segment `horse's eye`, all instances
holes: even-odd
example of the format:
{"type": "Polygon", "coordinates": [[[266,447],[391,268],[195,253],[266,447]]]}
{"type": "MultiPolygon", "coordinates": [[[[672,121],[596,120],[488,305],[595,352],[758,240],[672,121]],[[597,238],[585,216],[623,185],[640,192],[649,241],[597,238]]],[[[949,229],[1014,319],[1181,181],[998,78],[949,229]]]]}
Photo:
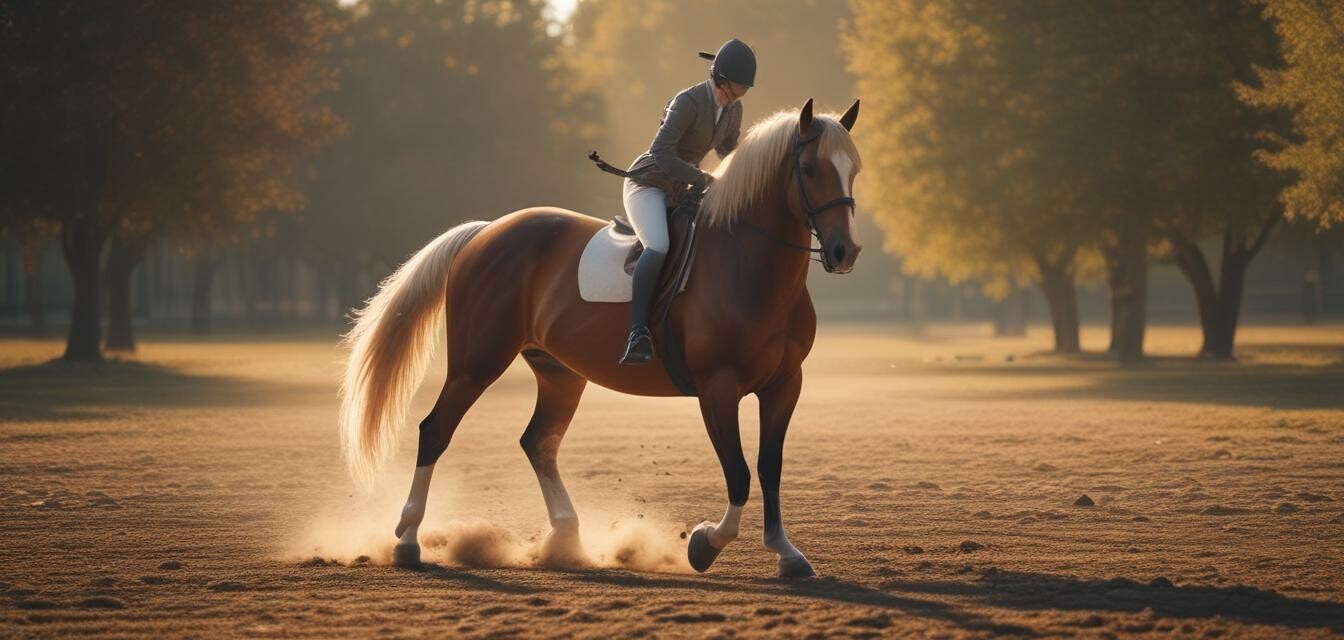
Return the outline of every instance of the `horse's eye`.
{"type": "Polygon", "coordinates": [[[805,175],[810,178],[815,176],[815,168],[811,165],[804,165],[802,170],[805,175]]]}

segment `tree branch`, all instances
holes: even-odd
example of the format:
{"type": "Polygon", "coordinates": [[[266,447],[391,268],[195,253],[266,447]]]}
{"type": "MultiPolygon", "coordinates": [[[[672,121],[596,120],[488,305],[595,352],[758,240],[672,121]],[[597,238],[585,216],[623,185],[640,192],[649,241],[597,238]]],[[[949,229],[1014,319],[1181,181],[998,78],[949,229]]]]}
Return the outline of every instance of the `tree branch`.
{"type": "Polygon", "coordinates": [[[1264,246],[1273,230],[1284,217],[1276,214],[1271,216],[1265,224],[1260,230],[1256,238],[1250,247],[1243,253],[1244,259],[1248,261],[1256,255],[1264,246]]]}

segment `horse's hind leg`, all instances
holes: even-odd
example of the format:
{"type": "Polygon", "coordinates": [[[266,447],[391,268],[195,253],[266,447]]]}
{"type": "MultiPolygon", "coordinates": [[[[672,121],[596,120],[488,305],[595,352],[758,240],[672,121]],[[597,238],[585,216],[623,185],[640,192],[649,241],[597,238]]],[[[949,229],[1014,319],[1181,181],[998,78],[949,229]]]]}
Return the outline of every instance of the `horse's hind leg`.
{"type": "Polygon", "coordinates": [[[537,476],[546,506],[552,530],[545,543],[542,552],[542,561],[548,565],[571,566],[588,563],[579,538],[577,515],[559,474],[557,462],[558,449],[578,405],[587,381],[544,352],[528,350],[523,355],[537,376],[538,395],[534,414],[519,441],[537,476]]]}
{"type": "Polygon", "coordinates": [[[512,349],[494,343],[486,352],[479,347],[473,350],[464,338],[459,345],[455,345],[450,332],[448,377],[431,413],[420,423],[418,452],[415,472],[410,492],[395,532],[399,542],[394,549],[394,565],[405,567],[415,567],[420,565],[420,549],[417,538],[419,525],[424,517],[431,477],[436,463],[447,447],[456,429],[467,412],[480,396],[507,368],[517,353],[516,347],[512,349]]]}

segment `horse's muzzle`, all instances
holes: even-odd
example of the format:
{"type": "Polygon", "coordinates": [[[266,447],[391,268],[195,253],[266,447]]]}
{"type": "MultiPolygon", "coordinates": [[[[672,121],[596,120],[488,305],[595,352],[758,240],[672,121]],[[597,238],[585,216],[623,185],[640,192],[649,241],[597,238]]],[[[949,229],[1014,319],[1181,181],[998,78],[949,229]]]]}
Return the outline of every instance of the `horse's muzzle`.
{"type": "Polygon", "coordinates": [[[862,246],[847,239],[828,244],[822,253],[822,262],[826,272],[844,274],[852,271],[859,254],[862,250],[862,246]]]}

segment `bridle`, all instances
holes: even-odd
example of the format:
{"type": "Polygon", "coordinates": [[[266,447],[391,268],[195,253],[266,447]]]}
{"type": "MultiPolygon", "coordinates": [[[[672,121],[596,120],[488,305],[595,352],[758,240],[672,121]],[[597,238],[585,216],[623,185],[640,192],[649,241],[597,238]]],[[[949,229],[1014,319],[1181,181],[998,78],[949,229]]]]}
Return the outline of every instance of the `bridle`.
{"type": "MultiPolygon", "coordinates": [[[[792,149],[792,158],[794,178],[798,186],[799,198],[804,211],[804,220],[811,236],[816,238],[820,245],[821,240],[815,221],[816,217],[825,211],[838,206],[856,207],[855,198],[848,196],[841,196],[814,206],[809,198],[805,183],[801,158],[806,147],[820,138],[823,130],[822,126],[817,126],[814,133],[805,137],[800,133],[795,139],[792,149]]],[[[821,259],[809,258],[820,263],[829,273],[833,270],[823,249],[810,247],[810,239],[807,247],[797,245],[777,237],[769,231],[747,221],[742,221],[741,224],[781,246],[794,250],[822,255],[821,259]]]]}

